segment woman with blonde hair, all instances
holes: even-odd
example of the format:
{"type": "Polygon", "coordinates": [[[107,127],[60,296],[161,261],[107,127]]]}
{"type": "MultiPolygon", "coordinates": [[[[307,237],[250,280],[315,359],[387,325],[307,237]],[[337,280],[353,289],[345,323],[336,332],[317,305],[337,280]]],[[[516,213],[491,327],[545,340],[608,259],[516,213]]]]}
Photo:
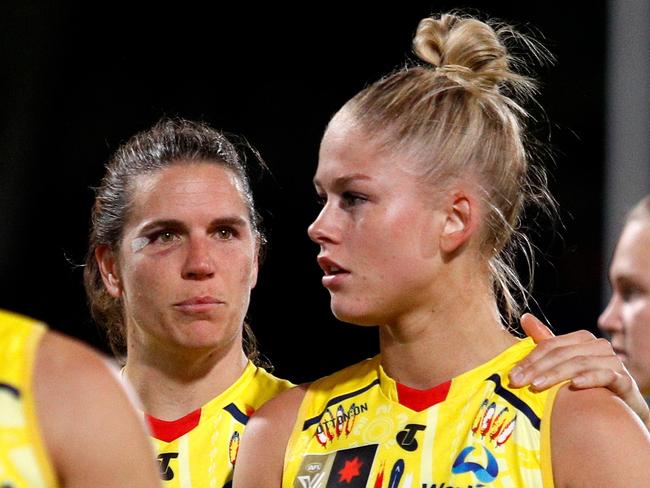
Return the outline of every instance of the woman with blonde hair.
{"type": "Polygon", "coordinates": [[[610,335],[614,349],[621,357],[646,398],[650,398],[650,194],[636,204],[630,212],[616,246],[609,270],[609,276],[612,292],[608,305],[599,318],[599,326],[602,331],[610,335]]]}
{"type": "Polygon", "coordinates": [[[413,44],[422,64],[396,71],[359,92],[334,115],[323,136],[314,184],[324,206],[308,233],[321,249],[318,258],[334,315],[345,323],[379,326],[380,355],[284,393],[267,403],[251,420],[241,449],[234,487],[379,487],[502,486],[506,487],[641,486],[650,478],[650,437],[630,410],[607,391],[596,389],[578,391],[562,385],[541,392],[509,385],[508,374],[534,347],[533,341],[514,338],[508,327],[518,318],[521,298],[511,251],[520,241],[520,219],[528,203],[549,200],[544,181],[527,152],[523,101],[534,91],[531,80],[513,69],[519,64],[508,47],[516,36],[510,28],[452,14],[422,20],[413,44]]]}

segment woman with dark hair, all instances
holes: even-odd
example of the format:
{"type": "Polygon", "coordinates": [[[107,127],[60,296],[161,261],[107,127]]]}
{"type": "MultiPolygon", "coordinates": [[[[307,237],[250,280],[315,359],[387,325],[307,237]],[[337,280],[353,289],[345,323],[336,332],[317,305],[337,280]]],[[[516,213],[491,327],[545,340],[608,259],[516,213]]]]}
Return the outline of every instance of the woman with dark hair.
{"type": "Polygon", "coordinates": [[[454,14],[422,19],[413,44],[422,64],[397,71],[366,87],[343,106],[330,121],[323,136],[314,183],[324,206],[308,233],[321,250],[318,257],[334,315],[344,322],[379,327],[380,355],[284,393],[266,403],[249,424],[234,482],[235,487],[390,487],[493,486],[497,487],[642,486],[650,479],[650,438],[630,409],[604,389],[577,390],[560,385],[541,392],[508,384],[508,374],[535,347],[531,339],[519,340],[508,329],[519,316],[524,295],[512,265],[513,252],[523,238],[520,227],[523,209],[530,203],[550,200],[540,168],[533,165],[525,143],[525,99],[533,93],[532,81],[512,68],[520,65],[508,47],[513,39],[521,38],[508,27],[454,14]]]}
{"type": "Polygon", "coordinates": [[[85,272],[85,284],[93,317],[106,328],[113,350],[124,359],[123,375],[131,382],[141,401],[152,433],[165,486],[225,486],[230,482],[241,435],[251,414],[266,400],[291,386],[255,364],[258,357],[252,333],[244,321],[257,276],[260,251],[264,243],[243,160],[231,140],[205,124],[182,120],[163,120],[150,129],[135,135],[115,153],[97,192],[85,272]]]}

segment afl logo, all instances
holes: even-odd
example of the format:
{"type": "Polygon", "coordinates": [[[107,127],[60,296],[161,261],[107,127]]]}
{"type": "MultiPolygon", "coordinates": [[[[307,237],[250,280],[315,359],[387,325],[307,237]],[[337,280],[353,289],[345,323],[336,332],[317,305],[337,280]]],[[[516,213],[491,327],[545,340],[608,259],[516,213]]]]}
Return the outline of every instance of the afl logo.
{"type": "Polygon", "coordinates": [[[319,471],[321,471],[323,466],[322,463],[313,462],[313,463],[308,464],[305,468],[307,472],[311,473],[319,471]]]}
{"type": "Polygon", "coordinates": [[[232,435],[229,444],[229,458],[231,465],[235,465],[239,447],[240,441],[240,435],[236,430],[232,435]]]}

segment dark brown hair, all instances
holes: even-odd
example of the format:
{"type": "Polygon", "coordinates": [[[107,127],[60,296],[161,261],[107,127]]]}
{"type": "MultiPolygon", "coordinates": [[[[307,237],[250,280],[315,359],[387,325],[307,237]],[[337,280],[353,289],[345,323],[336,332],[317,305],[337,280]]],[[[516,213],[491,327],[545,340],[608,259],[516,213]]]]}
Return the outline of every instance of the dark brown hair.
{"type": "MultiPolygon", "coordinates": [[[[255,208],[244,159],[233,142],[222,133],[203,123],[180,119],[164,118],[152,127],[133,136],[124,144],[120,146],[106,165],[106,173],[97,189],[91,217],[91,228],[84,272],[84,283],[91,313],[97,324],[105,330],[111,349],[119,359],[126,356],[126,334],[121,300],[112,297],[105,288],[95,257],[95,251],[100,246],[105,246],[114,252],[118,251],[124,227],[132,201],[134,179],[138,176],[155,172],[175,164],[185,164],[195,162],[205,162],[223,166],[232,171],[240,182],[243,199],[248,207],[251,226],[259,242],[261,252],[265,241],[260,229],[260,218],[255,208]]],[[[244,323],[244,349],[249,359],[257,363],[261,360],[254,335],[248,324],[244,323]]]]}

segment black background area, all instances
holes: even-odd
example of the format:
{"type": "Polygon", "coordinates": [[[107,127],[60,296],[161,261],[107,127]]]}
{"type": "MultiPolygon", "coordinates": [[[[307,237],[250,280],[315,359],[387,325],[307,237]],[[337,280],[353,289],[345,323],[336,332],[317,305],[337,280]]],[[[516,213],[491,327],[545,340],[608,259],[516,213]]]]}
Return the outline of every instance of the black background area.
{"type": "Polygon", "coordinates": [[[545,223],[532,237],[539,248],[535,296],[557,331],[594,327],[599,310],[600,251],[606,10],[604,2],[563,2],[560,9],[546,2],[402,2],[381,7],[377,2],[305,3],[292,7],[274,3],[262,4],[213,2],[209,8],[187,1],[168,8],[160,4],[84,4],[9,0],[1,6],[0,25],[1,100],[0,121],[0,211],[2,215],[0,306],[46,320],[51,326],[103,348],[103,339],[88,316],[82,285],[82,271],[91,203],[106,160],[122,141],[165,115],[201,119],[218,128],[244,135],[260,151],[273,173],[255,179],[258,204],[262,208],[271,245],[252,302],[249,318],[265,353],[276,366],[276,373],[296,381],[310,380],[377,352],[375,330],[338,323],[330,315],[328,293],[320,284],[321,273],[314,259],[318,248],[307,239],[306,229],[318,210],[311,184],[321,134],[330,116],[363,86],[404,63],[419,18],[454,7],[472,7],[530,30],[533,26],[546,36],[542,40],[557,57],[557,65],[538,69],[546,118],[538,118],[535,133],[554,154],[554,162],[547,158],[551,187],[559,202],[565,229],[558,234],[545,223]]]}

